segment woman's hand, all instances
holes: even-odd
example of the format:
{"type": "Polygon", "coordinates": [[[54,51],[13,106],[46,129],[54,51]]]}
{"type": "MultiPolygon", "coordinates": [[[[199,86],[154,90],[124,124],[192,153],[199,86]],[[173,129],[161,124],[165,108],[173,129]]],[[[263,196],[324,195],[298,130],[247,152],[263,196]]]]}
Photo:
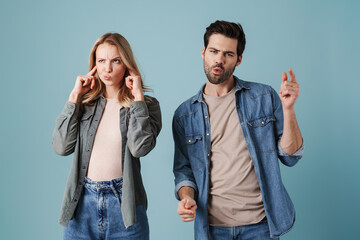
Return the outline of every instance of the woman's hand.
{"type": "Polygon", "coordinates": [[[94,88],[95,84],[95,78],[93,75],[95,74],[96,70],[96,65],[90,72],[85,75],[81,75],[77,76],[76,80],[75,85],[69,97],[69,102],[76,103],[78,103],[82,96],[88,92],[89,90],[94,88]]]}
{"type": "Polygon", "coordinates": [[[129,72],[130,75],[125,78],[125,82],[127,87],[131,90],[131,94],[134,96],[134,100],[137,101],[144,101],[144,98],[142,86],[142,82],[141,77],[135,74],[130,69],[129,72]]]}

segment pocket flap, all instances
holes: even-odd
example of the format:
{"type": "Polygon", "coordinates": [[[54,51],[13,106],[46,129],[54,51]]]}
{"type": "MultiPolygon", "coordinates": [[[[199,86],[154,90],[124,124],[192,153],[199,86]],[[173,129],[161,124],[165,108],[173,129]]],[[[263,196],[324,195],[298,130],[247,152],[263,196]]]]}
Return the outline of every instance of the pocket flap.
{"type": "Polygon", "coordinates": [[[187,135],[189,136],[185,136],[186,142],[188,144],[193,144],[197,142],[197,141],[201,141],[202,140],[202,136],[200,135],[187,135]]]}
{"type": "Polygon", "coordinates": [[[86,113],[81,116],[81,121],[85,121],[89,119],[90,119],[90,118],[92,115],[92,113],[86,113]]]}
{"type": "Polygon", "coordinates": [[[259,127],[267,125],[269,122],[276,121],[276,119],[272,116],[264,116],[266,117],[262,117],[254,120],[248,120],[247,123],[249,125],[252,127],[259,127]]]}

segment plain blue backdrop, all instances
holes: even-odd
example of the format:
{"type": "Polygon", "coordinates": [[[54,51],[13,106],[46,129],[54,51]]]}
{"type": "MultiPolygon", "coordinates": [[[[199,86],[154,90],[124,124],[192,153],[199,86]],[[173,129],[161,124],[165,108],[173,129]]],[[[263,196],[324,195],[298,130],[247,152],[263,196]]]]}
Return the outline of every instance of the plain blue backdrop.
{"type": "Polygon", "coordinates": [[[38,240],[61,239],[63,229],[57,222],[64,189],[72,157],[59,157],[52,151],[51,137],[56,117],[60,112],[73,86],[77,75],[87,73],[90,49],[98,37],[109,31],[119,32],[127,38],[132,47],[143,74],[145,84],[154,89],[154,96],[160,101],[163,115],[163,128],[156,147],[149,155],[142,159],[142,173],[149,200],[148,214],[150,223],[151,239],[160,240],[193,239],[193,223],[182,223],[176,213],[177,203],[174,197],[172,168],[173,150],[171,127],[172,114],[179,104],[197,92],[205,81],[201,56],[205,28],[216,19],[240,22],[245,30],[247,43],[241,64],[234,73],[242,79],[266,83],[279,90],[282,72],[292,67],[301,86],[300,96],[296,105],[296,113],[306,146],[304,158],[293,168],[282,167],[282,177],[297,210],[297,220],[294,229],[282,238],[295,240],[312,239],[357,239],[360,208],[360,160],[358,155],[360,130],[359,64],[360,44],[359,14],[360,6],[358,1],[301,0],[295,1],[169,1],[124,0],[102,1],[40,1],[0,0],[0,65],[1,69],[0,100],[1,121],[0,128],[0,194],[0,239],[34,239],[38,240]]]}

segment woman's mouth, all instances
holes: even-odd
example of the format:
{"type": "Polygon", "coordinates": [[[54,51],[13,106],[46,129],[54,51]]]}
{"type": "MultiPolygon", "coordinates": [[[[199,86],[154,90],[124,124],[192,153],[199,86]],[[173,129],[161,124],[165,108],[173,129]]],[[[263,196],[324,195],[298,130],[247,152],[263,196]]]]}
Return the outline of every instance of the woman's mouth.
{"type": "Polygon", "coordinates": [[[111,78],[111,76],[103,76],[104,80],[110,80],[111,78]]]}

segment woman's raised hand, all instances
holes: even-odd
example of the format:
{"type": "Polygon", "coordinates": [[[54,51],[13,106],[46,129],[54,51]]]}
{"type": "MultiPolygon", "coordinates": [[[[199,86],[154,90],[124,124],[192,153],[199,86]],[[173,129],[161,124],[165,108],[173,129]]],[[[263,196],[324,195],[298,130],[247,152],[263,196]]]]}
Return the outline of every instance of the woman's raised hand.
{"type": "Polygon", "coordinates": [[[77,76],[76,80],[75,85],[69,97],[69,102],[76,103],[78,103],[82,96],[88,92],[89,90],[94,88],[95,84],[95,78],[93,75],[95,74],[96,70],[96,65],[90,72],[85,75],[81,75],[77,76]]]}
{"type": "Polygon", "coordinates": [[[127,87],[131,90],[131,94],[134,96],[134,100],[137,101],[144,101],[144,98],[142,86],[142,81],[140,76],[136,75],[133,71],[129,70],[129,74],[131,74],[125,78],[125,82],[127,87]]]}

